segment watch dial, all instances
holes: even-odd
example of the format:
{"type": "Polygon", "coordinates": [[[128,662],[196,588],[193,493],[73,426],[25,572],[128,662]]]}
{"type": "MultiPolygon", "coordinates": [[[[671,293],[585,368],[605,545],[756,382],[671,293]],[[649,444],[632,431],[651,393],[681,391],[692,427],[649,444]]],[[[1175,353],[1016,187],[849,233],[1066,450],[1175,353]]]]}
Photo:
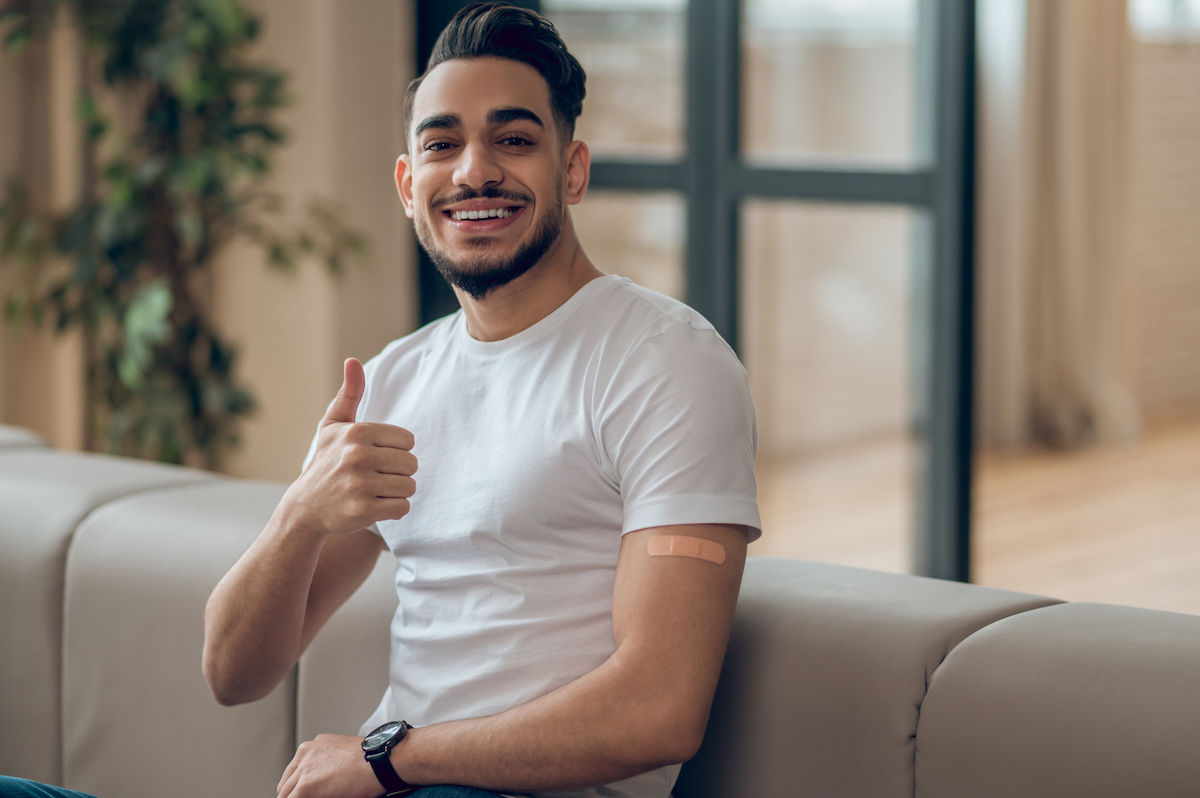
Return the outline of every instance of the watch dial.
{"type": "Polygon", "coordinates": [[[375,748],[386,743],[400,726],[399,722],[392,721],[378,728],[365,738],[363,746],[365,749],[375,748]]]}

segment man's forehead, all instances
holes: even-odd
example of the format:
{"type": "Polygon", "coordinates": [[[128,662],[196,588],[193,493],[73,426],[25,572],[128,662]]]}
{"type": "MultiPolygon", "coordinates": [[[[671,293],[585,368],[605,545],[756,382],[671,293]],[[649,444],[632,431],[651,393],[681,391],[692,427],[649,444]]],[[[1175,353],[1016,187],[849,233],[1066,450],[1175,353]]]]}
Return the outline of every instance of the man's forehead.
{"type": "Polygon", "coordinates": [[[422,81],[413,99],[412,124],[416,126],[429,117],[454,116],[467,123],[485,121],[499,110],[515,108],[528,108],[548,126],[554,124],[549,88],[544,78],[531,66],[522,62],[497,58],[453,59],[440,64],[428,73],[422,81]]]}

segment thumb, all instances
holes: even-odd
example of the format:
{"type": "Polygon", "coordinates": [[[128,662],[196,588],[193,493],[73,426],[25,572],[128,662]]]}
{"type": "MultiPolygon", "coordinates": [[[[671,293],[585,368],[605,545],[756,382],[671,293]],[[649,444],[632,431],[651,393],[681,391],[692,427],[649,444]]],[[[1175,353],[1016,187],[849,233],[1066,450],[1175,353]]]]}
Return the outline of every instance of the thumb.
{"type": "Polygon", "coordinates": [[[349,358],[344,363],[344,381],[335,398],[329,407],[322,421],[322,425],[338,422],[355,422],[357,408],[365,390],[365,375],[361,364],[356,358],[349,358]]]}

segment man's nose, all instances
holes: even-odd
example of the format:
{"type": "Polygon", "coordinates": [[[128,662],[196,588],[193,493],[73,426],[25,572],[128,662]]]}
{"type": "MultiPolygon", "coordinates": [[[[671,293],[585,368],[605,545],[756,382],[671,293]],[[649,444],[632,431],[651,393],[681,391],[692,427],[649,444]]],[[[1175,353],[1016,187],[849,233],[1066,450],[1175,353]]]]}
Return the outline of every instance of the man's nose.
{"type": "Polygon", "coordinates": [[[455,185],[479,189],[487,185],[500,183],[503,179],[503,173],[493,151],[484,142],[468,142],[464,147],[455,170],[454,179],[455,185]]]}

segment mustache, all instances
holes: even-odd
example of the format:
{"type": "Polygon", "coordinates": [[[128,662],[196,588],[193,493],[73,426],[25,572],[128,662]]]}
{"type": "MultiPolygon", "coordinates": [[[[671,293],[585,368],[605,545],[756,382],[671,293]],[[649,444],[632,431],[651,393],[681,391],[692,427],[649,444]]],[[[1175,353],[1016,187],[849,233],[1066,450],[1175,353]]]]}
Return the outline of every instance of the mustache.
{"type": "Polygon", "coordinates": [[[519,204],[532,202],[533,198],[525,194],[510,190],[493,187],[486,187],[481,190],[466,188],[432,203],[431,208],[436,211],[448,206],[475,199],[498,199],[510,201],[519,204]]]}

